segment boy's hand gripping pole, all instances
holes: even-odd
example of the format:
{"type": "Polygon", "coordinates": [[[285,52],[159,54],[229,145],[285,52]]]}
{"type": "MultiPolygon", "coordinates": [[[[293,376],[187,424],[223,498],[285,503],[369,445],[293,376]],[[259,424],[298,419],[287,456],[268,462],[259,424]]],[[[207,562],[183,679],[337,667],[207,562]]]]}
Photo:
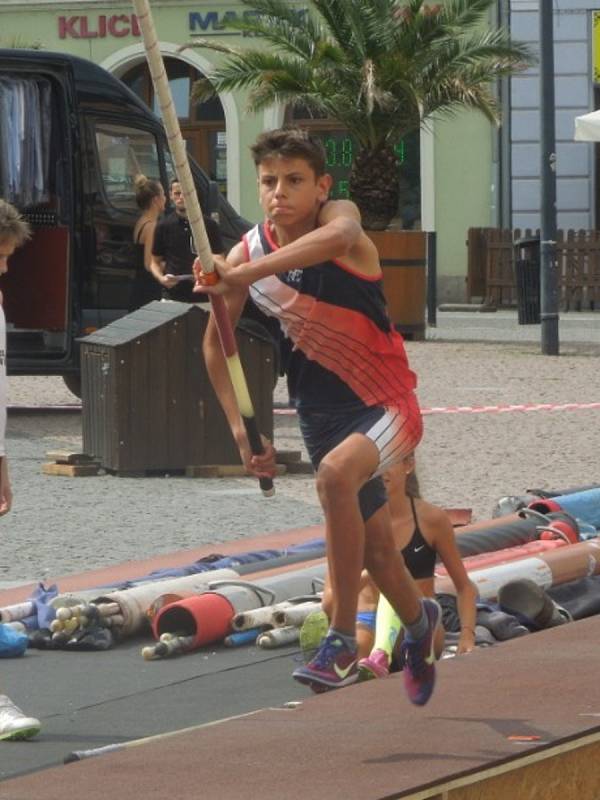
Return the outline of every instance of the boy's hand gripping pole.
{"type": "MultiPolygon", "coordinates": [[[[195,247],[204,273],[214,273],[212,254],[205,228],[201,210],[188,160],[187,154],[160,49],[148,0],[132,0],[142,36],[150,73],[159,104],[176,172],[185,199],[186,209],[195,247]]],[[[238,352],[235,338],[223,297],[211,295],[210,300],[225,359],[237,402],[245,427],[252,453],[260,454],[264,451],[254,415],[254,411],[238,352]]],[[[274,490],[272,478],[260,478],[260,486],[264,496],[273,496],[274,490]]]]}

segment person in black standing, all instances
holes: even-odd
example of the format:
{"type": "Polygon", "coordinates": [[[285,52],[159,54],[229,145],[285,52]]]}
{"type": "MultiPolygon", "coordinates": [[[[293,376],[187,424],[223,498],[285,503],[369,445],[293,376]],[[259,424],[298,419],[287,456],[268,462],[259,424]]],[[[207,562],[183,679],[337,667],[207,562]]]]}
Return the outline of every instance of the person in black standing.
{"type": "MultiPolygon", "coordinates": [[[[172,180],[170,190],[170,196],[174,210],[158,222],[154,234],[152,253],[151,272],[163,288],[163,298],[190,303],[206,302],[206,296],[191,292],[194,284],[192,268],[195,258],[191,230],[188,219],[182,188],[178,180],[172,180]]],[[[212,253],[223,255],[225,250],[218,225],[212,218],[204,215],[204,222],[212,253]]]]}
{"type": "Polygon", "coordinates": [[[134,227],[133,236],[135,259],[135,275],[132,284],[129,305],[129,311],[134,311],[152,301],[161,299],[161,288],[157,283],[151,270],[152,252],[155,230],[157,222],[164,210],[166,201],[166,196],[162,185],[159,181],[150,179],[140,173],[134,180],[136,203],[142,212],[134,227]]]}

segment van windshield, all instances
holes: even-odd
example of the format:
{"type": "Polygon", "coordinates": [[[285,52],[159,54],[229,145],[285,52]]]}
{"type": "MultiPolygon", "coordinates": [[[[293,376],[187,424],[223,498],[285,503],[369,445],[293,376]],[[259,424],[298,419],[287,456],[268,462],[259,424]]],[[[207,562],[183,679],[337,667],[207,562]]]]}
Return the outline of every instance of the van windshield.
{"type": "Polygon", "coordinates": [[[152,134],[140,129],[118,124],[97,122],[95,126],[95,141],[103,186],[106,197],[110,204],[120,209],[136,209],[134,181],[137,175],[142,174],[151,179],[160,180],[159,156],[156,140],[152,134]]]}

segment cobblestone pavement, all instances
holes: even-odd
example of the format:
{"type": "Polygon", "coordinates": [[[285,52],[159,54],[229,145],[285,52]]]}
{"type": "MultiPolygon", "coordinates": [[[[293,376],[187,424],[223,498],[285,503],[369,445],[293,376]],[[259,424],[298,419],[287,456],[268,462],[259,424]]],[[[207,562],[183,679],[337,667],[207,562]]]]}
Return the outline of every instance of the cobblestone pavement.
{"type": "MultiPolygon", "coordinates": [[[[40,471],[47,451],[54,449],[81,450],[81,413],[15,411],[9,413],[8,443],[15,499],[13,512],[1,520],[2,546],[0,553],[0,587],[79,571],[209,543],[218,543],[256,534],[320,523],[321,515],[311,475],[279,477],[276,498],[264,500],[252,478],[218,479],[190,479],[182,477],[125,478],[106,475],[82,478],[47,476],[40,471]]],[[[424,494],[432,501],[449,507],[471,507],[477,519],[489,518],[497,498],[533,487],[564,488],[600,481],[598,462],[600,409],[575,408],[476,413],[432,413],[425,416],[425,436],[418,453],[418,467],[424,494]]],[[[540,356],[537,343],[505,342],[501,344],[443,341],[406,344],[411,364],[419,377],[419,396],[423,408],[600,402],[599,344],[564,343],[559,357],[540,356]]],[[[14,405],[72,404],[75,400],[58,377],[10,377],[9,402],[14,405]]],[[[276,415],[275,445],[281,449],[303,449],[294,415],[276,415]]],[[[286,401],[285,386],[280,381],[275,398],[280,404],[286,401]]]]}

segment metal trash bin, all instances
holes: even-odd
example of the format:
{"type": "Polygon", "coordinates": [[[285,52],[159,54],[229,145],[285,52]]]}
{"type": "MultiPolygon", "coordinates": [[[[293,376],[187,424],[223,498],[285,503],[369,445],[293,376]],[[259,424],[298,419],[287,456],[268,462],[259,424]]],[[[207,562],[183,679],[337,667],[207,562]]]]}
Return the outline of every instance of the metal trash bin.
{"type": "Polygon", "coordinates": [[[540,238],[537,236],[518,239],[515,243],[515,275],[517,294],[518,324],[540,324],[540,238]]]}

